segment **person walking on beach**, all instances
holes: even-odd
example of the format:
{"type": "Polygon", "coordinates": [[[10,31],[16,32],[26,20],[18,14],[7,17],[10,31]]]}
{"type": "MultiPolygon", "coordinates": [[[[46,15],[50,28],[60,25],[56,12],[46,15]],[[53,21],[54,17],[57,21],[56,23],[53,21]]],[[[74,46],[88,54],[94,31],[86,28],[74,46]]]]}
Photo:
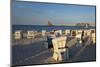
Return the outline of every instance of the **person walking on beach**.
{"type": "Polygon", "coordinates": [[[56,38],[56,34],[55,36],[54,32],[50,32],[47,36],[47,37],[48,49],[49,49],[53,48],[52,39],[56,38]]]}
{"type": "Polygon", "coordinates": [[[82,30],[81,39],[83,47],[84,45],[84,37],[83,39],[84,35],[84,30],[82,30]]]}

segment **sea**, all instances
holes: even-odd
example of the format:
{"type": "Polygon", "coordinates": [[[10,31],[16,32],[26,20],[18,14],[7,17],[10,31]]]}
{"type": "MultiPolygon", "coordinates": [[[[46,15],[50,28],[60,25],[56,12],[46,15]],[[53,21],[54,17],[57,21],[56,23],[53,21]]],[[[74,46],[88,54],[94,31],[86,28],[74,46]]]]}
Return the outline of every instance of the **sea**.
{"type": "Polygon", "coordinates": [[[46,30],[48,32],[54,30],[65,30],[70,29],[68,30],[73,30],[86,29],[95,29],[95,26],[90,26],[86,27],[82,26],[54,26],[40,25],[12,25],[12,32],[15,32],[17,30],[27,31],[28,30],[34,30],[39,32],[43,30],[46,30]]]}

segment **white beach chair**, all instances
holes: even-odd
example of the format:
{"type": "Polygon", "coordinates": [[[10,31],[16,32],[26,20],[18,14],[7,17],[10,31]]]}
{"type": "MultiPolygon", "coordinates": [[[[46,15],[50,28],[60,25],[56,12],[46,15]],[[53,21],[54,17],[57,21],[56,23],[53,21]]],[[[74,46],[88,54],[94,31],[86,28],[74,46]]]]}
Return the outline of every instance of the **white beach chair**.
{"type": "Polygon", "coordinates": [[[70,34],[70,30],[65,30],[65,35],[69,35],[70,34]]]}
{"type": "Polygon", "coordinates": [[[34,39],[35,37],[35,35],[34,31],[27,31],[27,39],[34,39]]]}
{"type": "Polygon", "coordinates": [[[92,33],[92,39],[93,43],[96,43],[96,34],[94,33],[92,33]]]}
{"type": "Polygon", "coordinates": [[[91,30],[87,30],[87,36],[91,36],[91,30]]]}
{"type": "Polygon", "coordinates": [[[80,33],[76,35],[75,38],[77,39],[77,43],[78,45],[76,46],[82,46],[81,43],[82,45],[82,40],[81,39],[82,33],[80,33]]]}
{"type": "Polygon", "coordinates": [[[54,32],[56,36],[57,35],[59,35],[57,34],[62,35],[62,30],[57,30],[54,32]]]}
{"type": "Polygon", "coordinates": [[[82,33],[82,30],[77,30],[77,33],[80,34],[82,33]]]}
{"type": "Polygon", "coordinates": [[[68,51],[68,49],[66,47],[66,39],[68,38],[64,37],[59,37],[52,40],[54,51],[52,59],[53,57],[56,61],[60,61],[65,60],[69,58],[68,51]],[[64,52],[63,53],[63,54],[60,53],[64,52]]]}
{"type": "Polygon", "coordinates": [[[21,39],[21,31],[16,31],[15,34],[15,40],[17,40],[21,39]]]}
{"type": "Polygon", "coordinates": [[[84,30],[84,35],[87,36],[87,30],[84,30]]]}
{"type": "Polygon", "coordinates": [[[81,35],[83,34],[79,33],[81,34],[77,34],[75,37],[75,38],[80,39],[81,39],[81,35]]]}
{"type": "Polygon", "coordinates": [[[42,36],[46,36],[46,30],[42,30],[42,36]]]}
{"type": "Polygon", "coordinates": [[[76,36],[76,30],[71,30],[71,36],[76,36]]]}

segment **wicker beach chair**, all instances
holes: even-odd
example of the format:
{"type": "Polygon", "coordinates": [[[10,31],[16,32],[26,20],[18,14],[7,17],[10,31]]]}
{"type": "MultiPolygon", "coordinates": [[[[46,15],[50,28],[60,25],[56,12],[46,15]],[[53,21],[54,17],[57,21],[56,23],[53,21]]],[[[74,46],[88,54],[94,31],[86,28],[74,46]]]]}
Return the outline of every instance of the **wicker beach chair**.
{"type": "Polygon", "coordinates": [[[35,37],[34,31],[27,31],[27,39],[34,39],[35,37]]]}
{"type": "Polygon", "coordinates": [[[67,37],[65,36],[63,37],[59,37],[52,40],[54,51],[52,58],[53,58],[57,61],[61,61],[65,60],[69,58],[68,51],[67,47],[68,48],[66,45],[66,41],[67,37]],[[62,53],[63,53],[63,54],[62,55],[62,53]]]}
{"type": "Polygon", "coordinates": [[[16,40],[20,40],[22,37],[22,32],[21,31],[17,31],[14,33],[15,39],[16,40]]]}

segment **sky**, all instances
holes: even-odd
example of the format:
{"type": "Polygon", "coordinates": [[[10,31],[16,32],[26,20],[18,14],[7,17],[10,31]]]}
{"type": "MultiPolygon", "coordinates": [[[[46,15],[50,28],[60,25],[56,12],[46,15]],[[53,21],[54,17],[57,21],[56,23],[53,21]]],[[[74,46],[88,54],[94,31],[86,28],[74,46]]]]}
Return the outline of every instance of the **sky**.
{"type": "Polygon", "coordinates": [[[65,4],[61,4],[47,3],[31,2],[27,2],[13,1],[12,4],[11,8],[12,8],[11,10],[12,24],[17,25],[47,25],[48,21],[49,21],[56,25],[62,24],[77,23],[95,23],[95,6],[85,6],[79,5],[65,4]]]}

